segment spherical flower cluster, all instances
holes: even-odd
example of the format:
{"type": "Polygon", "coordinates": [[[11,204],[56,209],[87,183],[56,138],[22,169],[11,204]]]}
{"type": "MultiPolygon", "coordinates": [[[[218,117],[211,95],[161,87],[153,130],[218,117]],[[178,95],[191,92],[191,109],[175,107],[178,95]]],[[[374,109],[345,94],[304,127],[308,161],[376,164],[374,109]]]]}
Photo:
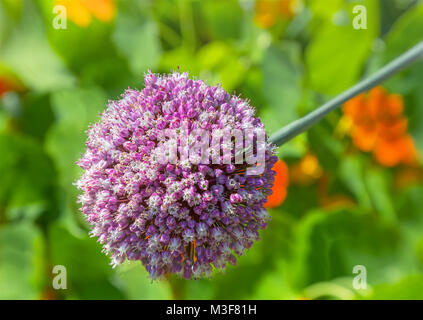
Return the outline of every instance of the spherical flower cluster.
{"type": "MultiPolygon", "coordinates": [[[[223,163],[195,164],[177,158],[175,162],[164,163],[158,160],[158,155],[168,152],[165,145],[172,139],[163,134],[167,128],[178,130],[184,125],[191,133],[198,129],[210,131],[221,129],[264,129],[260,119],[254,116],[254,110],[247,102],[236,96],[231,96],[220,87],[211,87],[199,80],[190,79],[186,73],[175,72],[166,76],[149,73],[145,75],[145,88],[141,91],[128,89],[119,101],[110,101],[99,122],[91,126],[88,132],[87,150],[77,164],[85,171],[76,186],[84,192],[79,198],[83,213],[92,227],[90,234],[96,237],[103,246],[103,251],[111,256],[113,266],[119,265],[126,260],[140,260],[153,279],[172,273],[182,275],[185,279],[209,277],[214,269],[224,270],[227,262],[236,265],[235,255],[242,255],[259,237],[258,230],[266,227],[269,217],[263,206],[271,190],[275,173],[271,168],[277,160],[274,146],[267,142],[254,148],[264,148],[264,171],[256,175],[246,174],[247,164],[223,163]]],[[[230,158],[234,157],[232,150],[230,158]]]]}

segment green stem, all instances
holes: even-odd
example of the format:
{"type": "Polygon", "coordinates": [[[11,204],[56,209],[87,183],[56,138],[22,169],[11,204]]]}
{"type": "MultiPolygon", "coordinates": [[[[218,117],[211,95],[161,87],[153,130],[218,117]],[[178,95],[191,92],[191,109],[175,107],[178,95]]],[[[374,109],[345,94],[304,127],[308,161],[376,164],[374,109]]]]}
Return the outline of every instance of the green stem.
{"type": "Polygon", "coordinates": [[[340,107],[346,102],[357,95],[370,89],[376,86],[385,80],[396,74],[423,56],[423,41],[410,49],[369,77],[361,81],[356,85],[345,91],[312,112],[282,128],[270,137],[269,141],[278,146],[282,145],[310,128],[330,112],[340,107]]]}

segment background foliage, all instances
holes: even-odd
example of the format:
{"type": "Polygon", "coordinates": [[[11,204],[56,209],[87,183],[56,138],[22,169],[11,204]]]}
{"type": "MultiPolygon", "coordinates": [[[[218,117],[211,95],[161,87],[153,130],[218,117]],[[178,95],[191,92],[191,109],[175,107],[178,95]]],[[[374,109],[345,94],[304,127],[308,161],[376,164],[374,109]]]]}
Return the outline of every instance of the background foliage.
{"type": "MultiPolygon", "coordinates": [[[[104,1],[92,1],[90,9],[84,9],[84,0],[75,0],[83,9],[68,10],[67,30],[53,29],[53,6],[61,1],[45,0],[0,0],[0,298],[17,299],[210,299],[311,299],[324,298],[347,299],[423,299],[423,182],[420,165],[386,168],[378,164],[371,155],[357,150],[342,125],[342,111],[334,112],[317,126],[281,148],[280,155],[290,167],[291,180],[286,201],[279,207],[271,210],[272,219],[267,230],[261,233],[262,238],[235,267],[229,266],[226,274],[217,274],[210,280],[186,281],[174,278],[151,283],[140,263],[126,264],[113,270],[96,240],[88,237],[88,227],[78,210],[76,189],[72,184],[82,172],[74,163],[84,151],[85,132],[89,124],[97,120],[108,99],[117,99],[126,87],[143,88],[142,76],[148,69],[166,73],[179,68],[212,84],[220,83],[230,92],[235,92],[252,101],[270,133],[301,116],[378,68],[423,38],[423,2],[410,0],[275,0],[269,1],[237,0],[133,0],[107,1],[112,7],[104,7],[104,1]],[[56,291],[51,288],[52,268],[55,264],[67,266],[68,289],[56,291]],[[367,269],[368,290],[354,290],[352,285],[354,265],[364,265],[367,269]],[[353,8],[357,3],[367,7],[367,30],[352,29],[353,8]],[[269,7],[269,2],[284,3],[280,12],[269,7]]],[[[423,61],[383,84],[391,92],[403,95],[410,132],[421,155],[423,148],[423,61]]]]}

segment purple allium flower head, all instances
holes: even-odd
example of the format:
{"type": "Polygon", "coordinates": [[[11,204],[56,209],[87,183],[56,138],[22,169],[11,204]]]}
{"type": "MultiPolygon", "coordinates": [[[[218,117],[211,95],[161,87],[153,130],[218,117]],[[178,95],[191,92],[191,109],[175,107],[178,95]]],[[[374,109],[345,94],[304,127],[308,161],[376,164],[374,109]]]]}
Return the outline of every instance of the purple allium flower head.
{"type": "MultiPolygon", "coordinates": [[[[212,267],[223,270],[227,263],[236,264],[235,254],[240,255],[259,239],[258,230],[265,228],[269,217],[263,206],[271,190],[274,179],[273,165],[277,160],[274,146],[266,142],[252,147],[257,154],[261,147],[265,158],[258,166],[264,166],[264,171],[246,175],[248,165],[244,162],[236,165],[234,151],[221,155],[215,144],[208,148],[209,155],[217,157],[218,162],[196,162],[181,158],[166,162],[160,161],[160,157],[170,154],[168,146],[171,142],[177,145],[177,155],[182,154],[187,150],[183,141],[165,133],[172,129],[188,139],[188,147],[200,138],[194,134],[198,128],[211,134],[224,129],[253,130],[264,129],[260,119],[254,116],[254,109],[244,100],[236,96],[231,96],[220,87],[210,87],[200,80],[189,79],[188,74],[175,72],[166,76],[149,73],[145,75],[145,88],[141,91],[128,89],[119,101],[110,101],[99,122],[90,127],[88,133],[87,150],[77,164],[85,171],[76,185],[84,192],[78,199],[82,206],[81,210],[92,227],[90,234],[103,244],[103,251],[111,256],[113,267],[126,260],[140,260],[154,280],[170,272],[182,275],[187,279],[211,276],[212,267]],[[182,128],[187,129],[185,137],[182,128]]],[[[218,148],[223,143],[219,139],[218,148]]]]}

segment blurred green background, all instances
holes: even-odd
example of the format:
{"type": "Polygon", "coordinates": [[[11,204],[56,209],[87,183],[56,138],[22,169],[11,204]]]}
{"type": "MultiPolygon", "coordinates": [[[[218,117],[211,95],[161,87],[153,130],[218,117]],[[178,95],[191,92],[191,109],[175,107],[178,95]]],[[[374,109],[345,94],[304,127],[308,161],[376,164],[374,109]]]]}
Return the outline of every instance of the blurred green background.
{"type": "MultiPolygon", "coordinates": [[[[76,188],[72,184],[82,172],[74,163],[82,155],[88,124],[97,121],[108,99],[116,99],[129,86],[142,89],[143,73],[149,70],[166,73],[179,69],[212,84],[221,83],[226,90],[250,99],[264,122],[269,133],[305,114],[423,39],[423,2],[411,0],[196,0],[63,0],[0,0],[0,299],[393,299],[423,299],[423,183],[420,165],[386,168],[375,162],[371,154],[358,151],[342,128],[342,111],[332,113],[318,125],[280,149],[280,157],[290,166],[291,178],[287,198],[283,205],[271,210],[272,221],[251,250],[223,274],[215,274],[211,280],[184,281],[173,277],[152,283],[140,263],[125,264],[113,270],[95,239],[88,237],[88,227],[78,209],[76,188]],[[67,290],[54,290],[52,267],[60,264],[67,268],[67,290]],[[355,5],[364,5],[367,9],[367,29],[355,30],[352,26],[355,5]],[[367,268],[367,290],[355,290],[352,284],[356,264],[367,268]],[[52,9],[56,5],[65,5],[67,9],[66,29],[55,29],[53,21],[60,23],[52,9]]],[[[409,124],[408,129],[421,156],[423,149],[423,61],[383,84],[388,91],[402,95],[409,124]]]]}

